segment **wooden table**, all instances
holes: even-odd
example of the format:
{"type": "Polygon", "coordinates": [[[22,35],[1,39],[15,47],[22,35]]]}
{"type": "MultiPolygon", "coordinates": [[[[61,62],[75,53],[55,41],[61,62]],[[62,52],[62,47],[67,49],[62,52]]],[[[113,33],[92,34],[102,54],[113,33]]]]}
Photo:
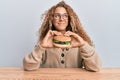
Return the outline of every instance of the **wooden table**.
{"type": "Polygon", "coordinates": [[[103,69],[99,72],[90,72],[83,69],[75,68],[41,68],[37,70],[33,71],[25,71],[21,68],[13,67],[0,67],[0,80],[120,80],[120,68],[105,68],[103,69]]]}

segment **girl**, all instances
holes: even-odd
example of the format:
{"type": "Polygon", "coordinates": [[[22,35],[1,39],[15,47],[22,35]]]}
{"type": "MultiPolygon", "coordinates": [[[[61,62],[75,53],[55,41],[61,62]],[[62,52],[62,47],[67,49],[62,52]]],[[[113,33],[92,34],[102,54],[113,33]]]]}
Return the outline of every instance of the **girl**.
{"type": "Polygon", "coordinates": [[[101,67],[101,62],[98,55],[95,50],[93,46],[93,44],[91,40],[87,34],[83,29],[78,17],[71,7],[68,5],[63,1],[61,1],[56,5],[50,8],[47,13],[46,13],[42,24],[40,28],[39,33],[40,34],[38,42],[35,46],[32,52],[24,57],[23,64],[25,70],[35,70],[39,68],[77,68],[83,68],[90,71],[99,71],[101,67]],[[71,41],[70,47],[62,48],[56,48],[53,44],[53,37],[58,35],[62,35],[71,37],[72,40],[71,41]]]}

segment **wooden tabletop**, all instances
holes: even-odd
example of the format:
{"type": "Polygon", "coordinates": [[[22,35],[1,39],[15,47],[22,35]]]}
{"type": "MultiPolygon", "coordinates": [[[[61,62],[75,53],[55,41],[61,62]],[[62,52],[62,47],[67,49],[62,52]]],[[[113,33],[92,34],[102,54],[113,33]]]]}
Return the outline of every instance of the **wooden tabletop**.
{"type": "Polygon", "coordinates": [[[0,67],[0,80],[120,80],[120,68],[105,68],[100,70],[102,71],[98,72],[90,72],[83,69],[75,68],[41,68],[37,70],[33,71],[25,71],[21,68],[13,67],[0,67]]]}

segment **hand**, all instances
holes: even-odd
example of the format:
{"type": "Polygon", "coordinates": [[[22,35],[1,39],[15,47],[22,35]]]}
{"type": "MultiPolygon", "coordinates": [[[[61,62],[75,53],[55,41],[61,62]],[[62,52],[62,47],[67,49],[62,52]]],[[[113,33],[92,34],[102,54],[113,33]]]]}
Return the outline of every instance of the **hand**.
{"type": "Polygon", "coordinates": [[[54,47],[53,44],[53,37],[56,35],[62,35],[60,32],[56,31],[49,30],[45,37],[41,43],[41,46],[45,48],[50,48],[54,47]]]}
{"type": "Polygon", "coordinates": [[[70,31],[68,31],[63,35],[68,36],[70,36],[72,40],[71,39],[71,43],[70,47],[77,47],[81,46],[85,44],[85,42],[82,37],[81,37],[77,34],[70,31]]]}

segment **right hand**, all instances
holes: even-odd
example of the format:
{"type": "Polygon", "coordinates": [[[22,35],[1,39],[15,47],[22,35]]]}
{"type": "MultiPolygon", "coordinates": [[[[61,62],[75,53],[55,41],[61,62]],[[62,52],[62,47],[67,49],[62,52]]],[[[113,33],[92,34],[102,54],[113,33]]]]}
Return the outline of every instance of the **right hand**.
{"type": "Polygon", "coordinates": [[[50,48],[54,47],[53,44],[53,37],[56,35],[61,35],[63,34],[57,31],[55,31],[49,30],[48,32],[41,43],[41,46],[45,48],[50,48]]]}

